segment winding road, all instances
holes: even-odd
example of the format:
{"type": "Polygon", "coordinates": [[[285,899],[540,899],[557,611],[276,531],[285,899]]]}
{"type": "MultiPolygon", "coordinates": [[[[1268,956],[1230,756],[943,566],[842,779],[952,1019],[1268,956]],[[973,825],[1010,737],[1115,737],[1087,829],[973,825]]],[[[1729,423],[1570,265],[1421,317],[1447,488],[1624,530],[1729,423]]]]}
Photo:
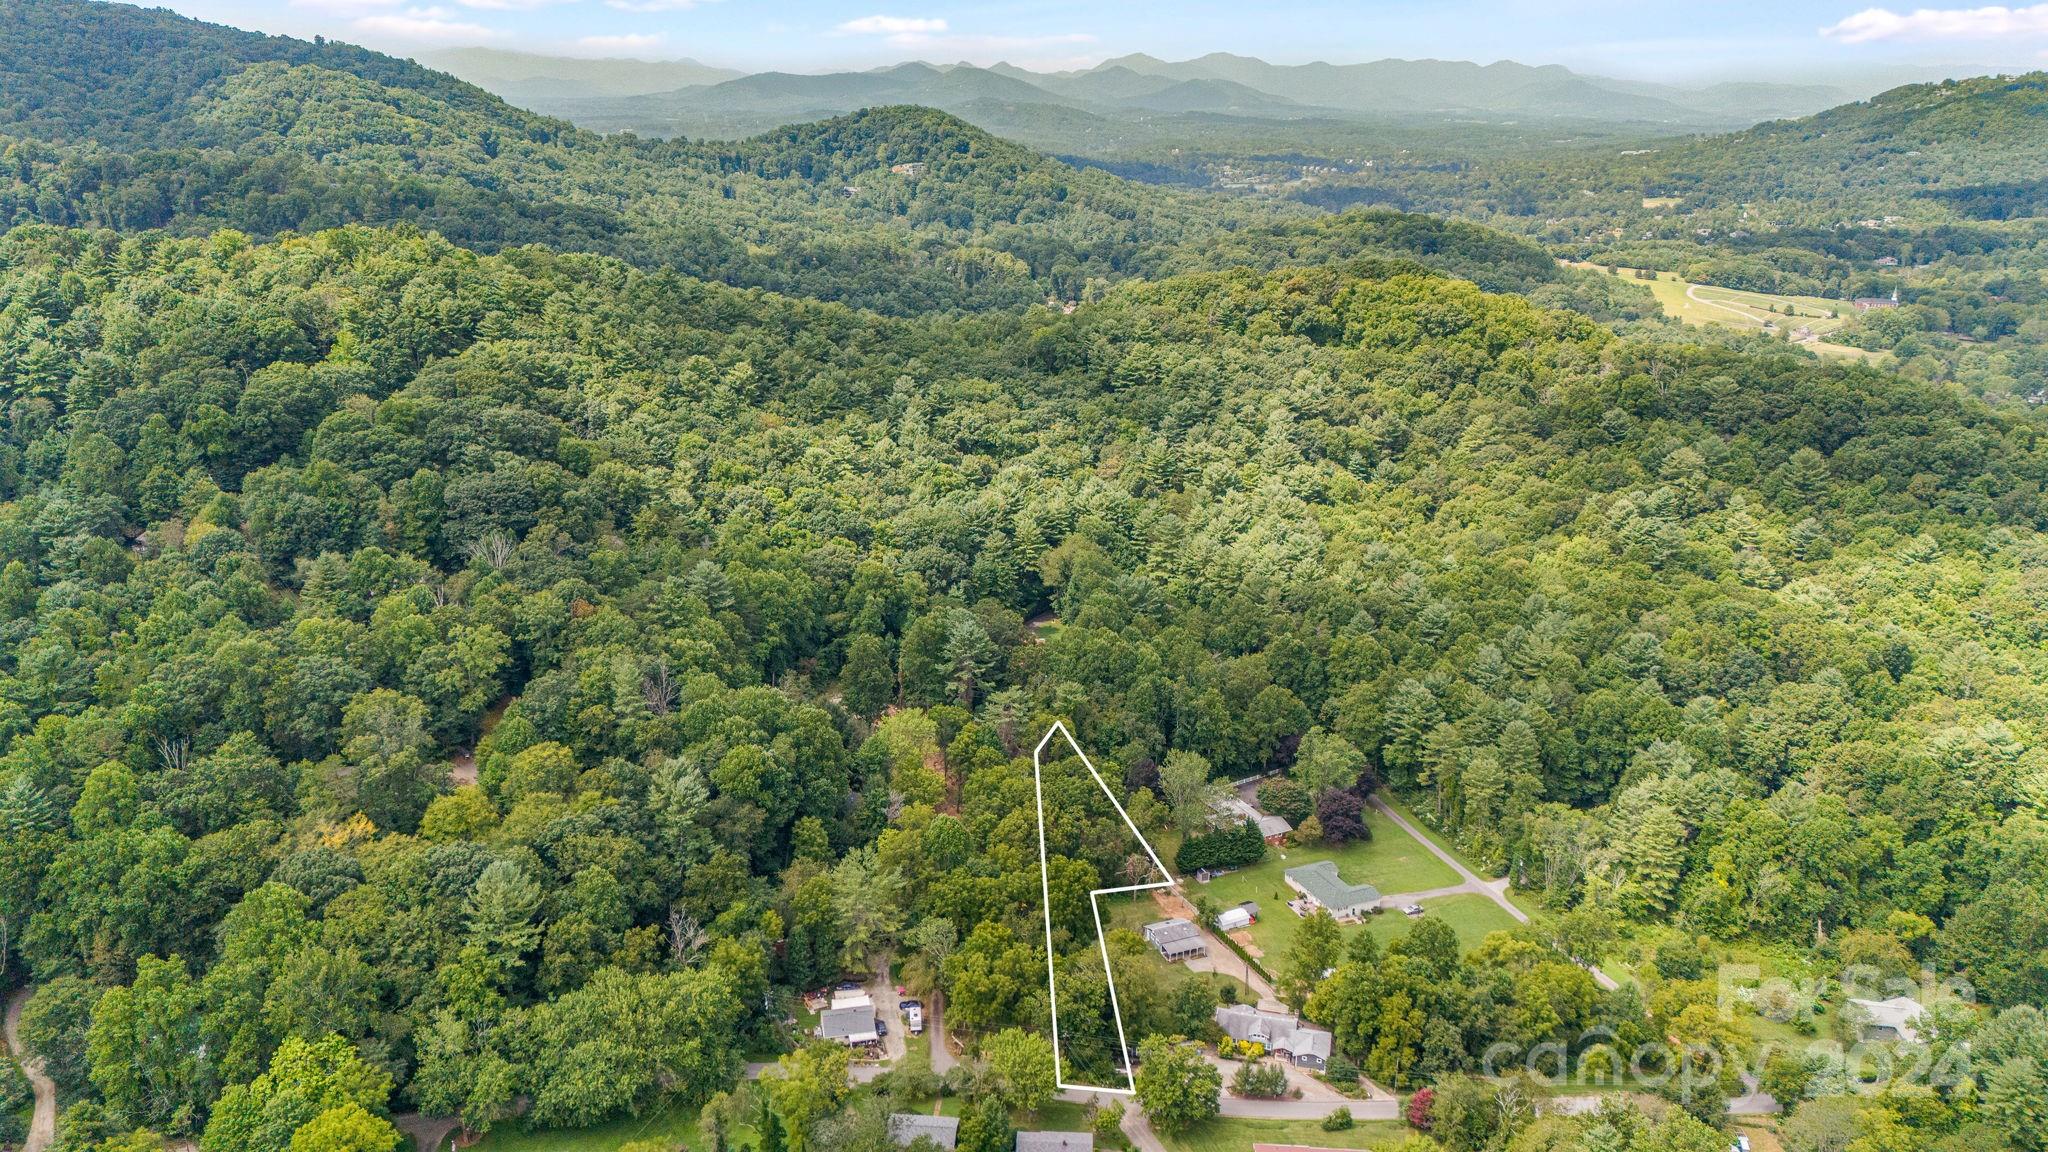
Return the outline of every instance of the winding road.
{"type": "Polygon", "coordinates": [[[23,1009],[32,994],[32,989],[24,988],[11,995],[7,1003],[4,1018],[4,1037],[7,1051],[21,1068],[30,1082],[34,1098],[34,1109],[28,1133],[20,1152],[44,1152],[55,1143],[57,1109],[55,1084],[42,1072],[42,1060],[28,1055],[19,1038],[19,1021],[23,1009]]]}

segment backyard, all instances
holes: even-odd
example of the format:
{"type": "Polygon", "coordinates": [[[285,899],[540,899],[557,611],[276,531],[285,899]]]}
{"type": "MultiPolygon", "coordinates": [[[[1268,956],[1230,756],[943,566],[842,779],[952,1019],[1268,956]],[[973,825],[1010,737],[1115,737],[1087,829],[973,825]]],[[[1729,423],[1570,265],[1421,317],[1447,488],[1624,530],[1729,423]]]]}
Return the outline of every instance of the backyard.
{"type": "MultiPolygon", "coordinates": [[[[1345,881],[1370,883],[1389,895],[1458,885],[1461,878],[1423,845],[1376,811],[1365,816],[1373,838],[1334,847],[1274,848],[1259,865],[1217,877],[1204,884],[1183,878],[1190,898],[1205,897],[1224,909],[1248,900],[1260,904],[1261,918],[1248,931],[1258,951],[1267,956],[1284,955],[1301,922],[1285,905],[1294,895],[1281,878],[1287,869],[1321,860],[1331,860],[1345,881]]],[[[1454,896],[1423,903],[1434,912],[1440,906],[1466,924],[1454,923],[1463,941],[1468,928],[1485,924],[1481,914],[1465,911],[1462,904],[1468,897],[1454,896]]],[[[1381,927],[1390,917],[1382,915],[1373,926],[1376,934],[1406,931],[1398,926],[1381,927]]],[[[1494,907],[1500,922],[1485,928],[1487,932],[1513,923],[1505,913],[1494,907]]],[[[1471,896],[1475,900],[1491,905],[1484,896],[1471,896]]],[[[1359,930],[1357,926],[1346,926],[1346,935],[1359,930]]],[[[1395,913],[1391,920],[1404,923],[1406,919],[1395,913]]],[[[1466,943],[1477,943],[1484,931],[1466,943]]]]}

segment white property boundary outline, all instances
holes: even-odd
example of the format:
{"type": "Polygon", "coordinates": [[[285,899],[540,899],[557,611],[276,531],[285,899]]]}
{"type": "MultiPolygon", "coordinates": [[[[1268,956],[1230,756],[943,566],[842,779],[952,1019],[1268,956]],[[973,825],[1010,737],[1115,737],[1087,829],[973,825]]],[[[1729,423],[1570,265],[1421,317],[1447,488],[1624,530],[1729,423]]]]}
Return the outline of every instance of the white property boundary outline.
{"type": "Polygon", "coordinates": [[[1135,1096],[1135,1080],[1100,913],[1099,897],[1106,894],[1132,893],[1176,887],[1176,881],[1139,830],[1063,721],[1055,721],[1033,751],[1033,774],[1036,803],[1049,1001],[1057,1089],[1103,1092],[1135,1096]],[[1042,779],[1043,753],[1056,734],[1063,737],[1138,841],[1163,880],[1143,884],[1094,889],[1089,894],[1119,1045],[1119,1059],[1128,1084],[1122,1088],[1066,1083],[1060,1047],[1056,981],[1056,963],[1053,943],[1042,779]]]}

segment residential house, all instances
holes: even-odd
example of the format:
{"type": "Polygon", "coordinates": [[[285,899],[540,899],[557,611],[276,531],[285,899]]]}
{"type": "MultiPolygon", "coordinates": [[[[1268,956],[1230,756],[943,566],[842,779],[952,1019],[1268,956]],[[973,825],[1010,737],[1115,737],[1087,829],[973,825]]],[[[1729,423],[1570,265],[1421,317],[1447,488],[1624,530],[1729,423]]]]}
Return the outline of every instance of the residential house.
{"type": "Polygon", "coordinates": [[[1298,1066],[1320,1071],[1326,1067],[1333,1050],[1331,1033],[1290,1016],[1262,1011],[1249,1005],[1238,1004],[1217,1007],[1214,1019],[1223,1032],[1234,1040],[1261,1044],[1271,1053],[1298,1066]]]}
{"type": "Polygon", "coordinates": [[[888,1120],[888,1132],[893,1142],[900,1147],[908,1148],[919,1138],[929,1139],[932,1143],[949,1152],[957,1147],[959,1117],[904,1113],[893,1113],[888,1120]]]}
{"type": "Polygon", "coordinates": [[[1206,955],[1206,942],[1200,930],[1191,922],[1183,918],[1173,918],[1145,925],[1141,931],[1145,938],[1167,961],[1176,961],[1206,955]]]}
{"type": "Polygon", "coordinates": [[[1303,899],[1295,903],[1308,905],[1307,909],[1296,908],[1297,912],[1309,914],[1318,908],[1328,911],[1339,922],[1357,921],[1370,914],[1382,896],[1377,888],[1369,884],[1350,884],[1341,878],[1334,862],[1325,860],[1289,869],[1282,874],[1286,884],[1300,894],[1303,899]]]}
{"type": "Polygon", "coordinates": [[[1925,1009],[1909,996],[1899,996],[1880,1001],[1851,998],[1848,1003],[1862,1017],[1861,1038],[1869,1042],[1899,1042],[1917,1043],[1922,1039],[1917,1025],[1925,1009]]]}
{"type": "Polygon", "coordinates": [[[1271,814],[1262,814],[1257,818],[1256,823],[1263,839],[1270,845],[1278,847],[1282,845],[1285,839],[1293,830],[1292,825],[1282,816],[1271,814]]]}
{"type": "Polygon", "coordinates": [[[1226,795],[1211,802],[1211,824],[1218,827],[1233,827],[1242,823],[1254,823],[1262,836],[1269,845],[1280,846],[1294,828],[1284,817],[1263,812],[1255,806],[1235,795],[1226,795]]]}
{"type": "Polygon", "coordinates": [[[830,1008],[820,1015],[818,1035],[823,1039],[851,1046],[875,1043],[880,1039],[873,1005],[830,1008]]]}

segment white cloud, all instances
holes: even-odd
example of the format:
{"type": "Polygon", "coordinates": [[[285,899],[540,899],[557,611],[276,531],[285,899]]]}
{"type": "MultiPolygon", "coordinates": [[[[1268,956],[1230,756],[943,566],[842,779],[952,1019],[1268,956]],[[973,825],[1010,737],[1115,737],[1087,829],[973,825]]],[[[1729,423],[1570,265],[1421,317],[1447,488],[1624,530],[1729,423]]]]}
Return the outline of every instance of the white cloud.
{"type": "Polygon", "coordinates": [[[701,3],[714,2],[714,0],[606,0],[607,5],[615,9],[639,13],[654,13],[686,10],[696,7],[701,3]]]}
{"type": "Polygon", "coordinates": [[[872,15],[847,21],[837,26],[836,32],[845,35],[883,35],[897,37],[928,35],[945,32],[949,25],[943,18],[927,18],[872,15]]]}
{"type": "Polygon", "coordinates": [[[1995,6],[1965,9],[1917,9],[1905,14],[1884,8],[1868,8],[1821,30],[1822,36],[1848,43],[1907,40],[1918,41],[2048,36],[2048,3],[2018,8],[1995,6]]]}
{"type": "Polygon", "coordinates": [[[630,34],[584,36],[577,41],[579,47],[596,51],[611,52],[626,52],[643,51],[657,47],[667,38],[662,33],[628,33],[630,34]]]}
{"type": "Polygon", "coordinates": [[[363,16],[354,21],[353,28],[362,32],[419,41],[456,41],[498,38],[501,34],[496,30],[477,23],[453,18],[454,14],[441,7],[414,7],[398,13],[363,16]]]}

